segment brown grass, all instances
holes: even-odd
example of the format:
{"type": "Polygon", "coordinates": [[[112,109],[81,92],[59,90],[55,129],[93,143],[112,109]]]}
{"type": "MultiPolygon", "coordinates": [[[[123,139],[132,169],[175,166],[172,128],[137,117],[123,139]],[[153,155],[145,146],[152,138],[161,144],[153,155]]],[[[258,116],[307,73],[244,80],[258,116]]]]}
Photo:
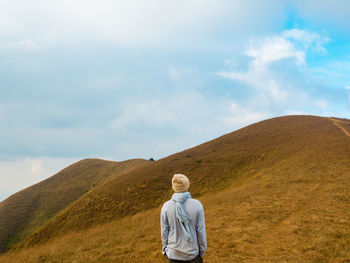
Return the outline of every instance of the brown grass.
{"type": "MultiPolygon", "coordinates": [[[[348,164],[350,152],[350,138],[330,120],[325,118],[292,116],[265,121],[190,150],[167,158],[165,164],[169,164],[179,158],[186,164],[186,158],[199,159],[205,163],[209,159],[216,170],[215,177],[209,179],[191,176],[191,193],[200,198],[205,209],[208,238],[208,250],[204,261],[213,263],[224,262],[350,262],[350,191],[350,168],[348,164]],[[240,173],[231,172],[232,180],[226,179],[225,174],[231,165],[220,166],[230,158],[239,171],[241,162],[245,164],[240,173]],[[206,158],[206,153],[219,152],[215,159],[206,158]],[[238,161],[232,156],[241,157],[238,161]],[[236,151],[241,154],[234,155],[236,151]]],[[[33,246],[29,241],[26,249],[8,253],[0,257],[0,262],[155,262],[162,262],[159,223],[160,203],[154,209],[140,210],[134,215],[128,215],[115,219],[108,223],[100,223],[90,228],[80,230],[71,226],[74,230],[69,233],[63,231],[54,238],[46,238],[48,243],[33,246]]],[[[169,198],[171,194],[168,175],[162,201],[169,198]]],[[[65,228],[56,219],[52,222],[61,230],[65,228]]],[[[145,194],[144,198],[151,198],[151,194],[139,190],[138,195],[145,194]]],[[[213,171],[209,165],[200,172],[213,171]]],[[[188,171],[199,170],[195,163],[188,171]]],[[[42,233],[51,233],[44,230],[51,228],[41,228],[42,233]]],[[[86,220],[81,216],[81,222],[86,220]]],[[[132,173],[127,175],[132,178],[132,173]]],[[[154,182],[154,187],[159,186],[154,182]]]]}
{"type": "MultiPolygon", "coordinates": [[[[268,169],[257,172],[250,178],[239,181],[229,188],[218,193],[208,194],[200,199],[204,204],[208,237],[208,250],[204,260],[211,263],[228,262],[347,262],[350,258],[350,232],[348,228],[350,221],[350,197],[347,189],[350,185],[350,172],[340,168],[337,175],[332,175],[332,171],[326,169],[319,173],[312,167],[301,169],[296,176],[290,169],[290,162],[300,161],[304,156],[300,156],[288,160],[268,169]],[[286,173],[280,171],[290,170],[286,173]]],[[[74,232],[53,240],[46,244],[38,246],[0,257],[0,262],[105,262],[164,262],[161,253],[161,247],[159,227],[159,217],[160,207],[121,219],[81,232],[74,232]]]]}
{"type": "Polygon", "coordinates": [[[334,118],[330,118],[338,128],[340,128],[344,133],[346,135],[350,137],[350,121],[345,119],[334,118]]]}
{"type": "Polygon", "coordinates": [[[96,187],[107,179],[117,177],[124,173],[129,171],[137,166],[148,162],[144,160],[131,160],[123,162],[114,162],[95,159],[87,159],[76,163],[64,169],[55,175],[39,183],[17,193],[0,203],[0,253],[7,250],[34,230],[42,225],[58,213],[90,190],[96,187]]]}
{"type": "Polygon", "coordinates": [[[218,192],[244,177],[249,177],[257,171],[274,164],[282,159],[303,151],[307,151],[311,146],[311,151],[315,151],[320,142],[313,143],[314,139],[322,140],[326,133],[319,134],[320,127],[325,130],[329,129],[333,132],[338,132],[333,123],[327,119],[323,118],[306,116],[289,116],[260,122],[196,147],[155,162],[150,162],[142,167],[129,172],[93,189],[60,213],[43,227],[37,230],[16,247],[21,248],[44,242],[55,236],[73,231],[91,227],[156,207],[166,200],[171,192],[169,188],[169,182],[172,174],[179,172],[187,174],[192,182],[192,196],[202,196],[209,192],[218,192]]]}

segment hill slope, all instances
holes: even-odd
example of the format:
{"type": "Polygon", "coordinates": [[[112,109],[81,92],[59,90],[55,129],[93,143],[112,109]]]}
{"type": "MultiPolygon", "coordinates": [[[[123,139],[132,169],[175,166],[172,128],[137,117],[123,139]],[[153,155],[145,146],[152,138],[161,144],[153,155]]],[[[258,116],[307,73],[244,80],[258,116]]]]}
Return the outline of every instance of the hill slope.
{"type": "Polygon", "coordinates": [[[336,146],[339,150],[344,149],[345,143],[341,144],[337,141],[349,139],[330,119],[310,116],[289,116],[272,119],[257,123],[180,153],[175,154],[155,162],[151,162],[140,168],[135,169],[97,187],[85,195],[59,214],[44,226],[36,231],[18,246],[24,247],[43,242],[51,238],[71,231],[83,229],[152,208],[159,206],[172,193],[169,184],[172,174],[180,172],[188,175],[191,181],[191,192],[194,197],[202,196],[210,192],[218,192],[239,180],[253,176],[259,171],[275,165],[296,156],[305,156],[305,162],[299,159],[299,165],[304,166],[308,162],[315,167],[329,161],[327,154],[328,150],[336,146]]]}
{"type": "Polygon", "coordinates": [[[108,178],[114,178],[128,171],[141,164],[148,163],[144,160],[131,160],[123,162],[114,162],[95,159],[87,159],[76,163],[64,169],[55,175],[39,183],[21,191],[11,196],[0,203],[0,253],[7,250],[20,240],[54,216],[60,211],[69,205],[91,189],[95,187],[108,178]]]}
{"type": "Polygon", "coordinates": [[[183,172],[189,174],[191,181],[190,191],[202,201],[205,210],[208,238],[207,262],[350,262],[350,231],[348,227],[350,223],[350,168],[348,164],[350,153],[350,137],[344,132],[349,130],[349,120],[342,120],[341,129],[332,119],[307,116],[289,116],[269,120],[258,123],[181,153],[169,157],[128,173],[127,178],[118,181],[122,184],[129,181],[133,186],[145,183],[145,187],[132,188],[134,192],[128,190],[132,198],[126,198],[128,212],[122,212],[104,203],[105,210],[98,208],[104,198],[117,203],[122,188],[117,188],[115,180],[106,185],[102,184],[89,194],[84,196],[38,231],[26,241],[27,249],[0,257],[1,262],[50,262],[162,262],[159,228],[159,215],[161,203],[171,197],[170,180],[173,172],[183,172]],[[98,212],[104,215],[111,214],[116,220],[106,224],[96,223],[96,227],[86,230],[79,230],[73,212],[78,213],[85,227],[104,220],[99,217],[98,212]],[[76,208],[77,204],[84,205],[85,198],[90,198],[91,213],[86,205],[87,215],[96,215],[97,221],[86,220],[85,214],[76,208]],[[144,201],[150,209],[135,207],[140,201],[144,201]],[[30,246],[44,239],[50,242],[34,247],[30,246]],[[115,187],[115,193],[108,192],[102,196],[102,189],[108,191],[110,187],[115,187]],[[48,234],[56,234],[57,238],[50,240],[48,234]],[[58,228],[59,232],[51,232],[54,227],[58,228]],[[139,195],[147,196],[144,200],[140,199],[139,195]],[[67,229],[76,230],[67,234],[67,229]],[[95,198],[99,193],[103,198],[95,198]]]}

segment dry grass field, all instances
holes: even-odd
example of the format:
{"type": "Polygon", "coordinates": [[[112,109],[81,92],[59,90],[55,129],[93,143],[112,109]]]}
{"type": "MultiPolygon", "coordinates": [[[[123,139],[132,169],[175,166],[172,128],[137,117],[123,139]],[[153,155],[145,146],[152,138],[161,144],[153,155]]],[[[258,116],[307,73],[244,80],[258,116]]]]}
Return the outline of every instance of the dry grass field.
{"type": "Polygon", "coordinates": [[[189,175],[191,182],[190,192],[204,204],[208,239],[208,249],[204,260],[209,263],[240,262],[350,262],[350,138],[347,133],[350,121],[308,116],[289,116],[272,119],[255,124],[207,143],[136,169],[91,190],[10,251],[0,257],[0,262],[145,262],[162,262],[159,219],[161,204],[171,196],[170,181],[173,172],[182,172],[189,175]],[[124,200],[124,207],[118,204],[124,200]]]}
{"type": "Polygon", "coordinates": [[[4,201],[0,203],[0,253],[6,251],[19,241],[53,217],[59,212],[68,206],[90,190],[104,182],[108,179],[115,178],[126,172],[140,165],[148,163],[148,161],[139,159],[124,161],[126,162],[114,162],[95,159],[85,159],[69,166],[48,179],[21,191],[11,196],[4,201]]]}

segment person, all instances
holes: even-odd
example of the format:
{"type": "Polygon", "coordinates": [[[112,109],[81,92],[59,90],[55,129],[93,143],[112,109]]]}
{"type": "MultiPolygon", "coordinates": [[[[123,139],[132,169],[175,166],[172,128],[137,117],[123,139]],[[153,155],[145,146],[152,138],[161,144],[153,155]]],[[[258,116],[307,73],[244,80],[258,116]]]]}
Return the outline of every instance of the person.
{"type": "Polygon", "coordinates": [[[205,221],[203,207],[200,201],[195,199],[192,199],[190,193],[187,191],[189,187],[189,180],[184,174],[175,174],[172,179],[172,187],[175,193],[173,195],[171,199],[164,203],[160,213],[162,248],[162,252],[168,263],[178,263],[182,262],[195,263],[203,263],[203,257],[207,248],[205,221]]]}

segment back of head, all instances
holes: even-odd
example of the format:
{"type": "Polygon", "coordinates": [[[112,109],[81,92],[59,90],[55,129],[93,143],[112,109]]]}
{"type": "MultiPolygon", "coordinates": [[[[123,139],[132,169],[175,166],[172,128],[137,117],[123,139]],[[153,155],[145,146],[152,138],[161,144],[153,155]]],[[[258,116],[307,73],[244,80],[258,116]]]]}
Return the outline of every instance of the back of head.
{"type": "Polygon", "coordinates": [[[189,185],[189,180],[186,175],[180,174],[175,174],[172,179],[172,187],[174,191],[174,192],[179,193],[184,192],[188,190],[190,183],[189,185]]]}

